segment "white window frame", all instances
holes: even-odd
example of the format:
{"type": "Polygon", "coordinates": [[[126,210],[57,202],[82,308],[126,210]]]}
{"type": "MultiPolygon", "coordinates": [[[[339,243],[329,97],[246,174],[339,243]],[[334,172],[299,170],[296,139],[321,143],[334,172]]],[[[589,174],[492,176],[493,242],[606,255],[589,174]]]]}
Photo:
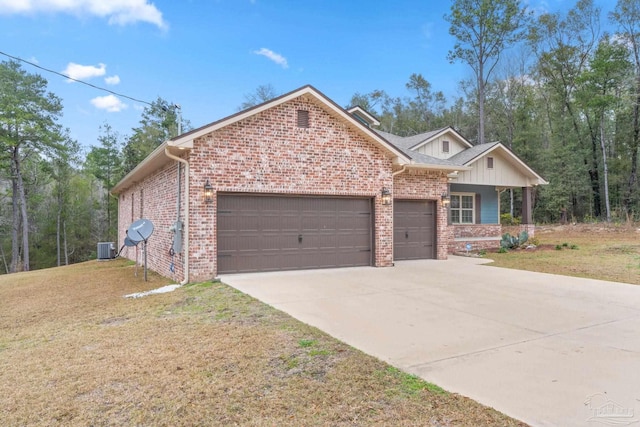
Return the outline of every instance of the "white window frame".
{"type": "Polygon", "coordinates": [[[470,225],[475,224],[476,212],[476,193],[456,192],[452,192],[450,196],[451,200],[449,207],[449,216],[451,224],[458,225],[470,225]],[[462,207],[462,196],[467,196],[471,197],[472,205],[471,209],[462,207]],[[462,212],[471,210],[471,222],[461,222],[462,218],[462,212]],[[459,199],[459,208],[454,208],[453,199],[457,196],[459,199]],[[458,222],[454,222],[453,213],[455,211],[459,212],[458,216],[459,220],[458,222]]]}

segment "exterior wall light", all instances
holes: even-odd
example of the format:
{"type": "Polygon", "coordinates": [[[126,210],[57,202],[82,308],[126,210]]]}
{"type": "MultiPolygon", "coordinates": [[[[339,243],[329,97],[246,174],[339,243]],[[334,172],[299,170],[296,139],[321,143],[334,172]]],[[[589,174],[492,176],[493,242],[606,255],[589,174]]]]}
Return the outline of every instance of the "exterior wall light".
{"type": "Polygon", "coordinates": [[[210,183],[208,179],[204,185],[204,192],[203,192],[205,204],[206,203],[208,204],[213,203],[213,188],[210,183]]]}
{"type": "Polygon", "coordinates": [[[450,195],[447,193],[443,193],[441,196],[442,205],[447,206],[450,204],[450,195]]]}
{"type": "Polygon", "coordinates": [[[385,205],[391,205],[392,201],[391,191],[387,188],[382,188],[381,195],[382,204],[385,205]]]}

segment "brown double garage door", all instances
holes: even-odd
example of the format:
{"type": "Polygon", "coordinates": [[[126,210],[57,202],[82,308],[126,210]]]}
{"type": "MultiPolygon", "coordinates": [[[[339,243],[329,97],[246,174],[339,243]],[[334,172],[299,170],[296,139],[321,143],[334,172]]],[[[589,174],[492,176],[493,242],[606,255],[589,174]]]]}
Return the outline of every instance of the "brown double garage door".
{"type": "MultiPolygon", "coordinates": [[[[229,273],[357,266],[368,266],[373,264],[373,200],[365,198],[318,197],[302,197],[244,194],[224,194],[217,197],[217,233],[218,273],[229,273]]],[[[429,202],[394,201],[394,241],[395,259],[433,258],[433,244],[434,229],[433,210],[430,217],[424,214],[425,209],[429,210],[429,202]],[[429,243],[416,241],[425,238],[429,243]],[[426,226],[420,221],[429,221],[426,226]]]]}
{"type": "Polygon", "coordinates": [[[219,195],[218,200],[217,214],[218,273],[226,273],[301,269],[356,266],[367,266],[372,264],[372,200],[364,198],[310,197],[244,195],[219,195]]]}

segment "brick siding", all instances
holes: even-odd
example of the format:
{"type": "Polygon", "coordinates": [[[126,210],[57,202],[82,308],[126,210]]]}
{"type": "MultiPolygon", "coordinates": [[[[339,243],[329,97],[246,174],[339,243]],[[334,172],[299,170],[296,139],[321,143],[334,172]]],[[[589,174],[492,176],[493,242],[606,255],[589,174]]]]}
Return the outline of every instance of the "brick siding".
{"type": "Polygon", "coordinates": [[[453,238],[450,242],[449,249],[452,253],[461,252],[466,252],[466,245],[470,243],[473,251],[498,248],[500,244],[502,228],[500,224],[471,224],[467,225],[450,225],[453,232],[453,238]]]}
{"type": "MultiPolygon", "coordinates": [[[[216,198],[218,193],[263,193],[301,195],[331,195],[374,198],[374,266],[392,266],[392,206],[382,206],[380,194],[383,187],[392,188],[392,162],[386,153],[366,136],[316,104],[312,98],[302,96],[210,133],[194,141],[194,147],[186,157],[190,164],[190,281],[211,279],[217,275],[216,225],[216,198]],[[309,128],[298,128],[296,122],[297,109],[309,111],[309,128]],[[214,202],[207,205],[203,199],[203,186],[208,179],[214,190],[214,202]]],[[[156,231],[149,243],[149,267],[165,275],[169,275],[171,234],[168,229],[176,218],[176,164],[172,164],[146,178],[144,182],[130,187],[120,195],[119,216],[120,237],[132,221],[130,213],[132,201],[137,213],[139,189],[144,186],[144,210],[146,217],[154,222],[156,231]]],[[[182,280],[183,257],[175,256],[176,280],[182,280]]],[[[125,256],[135,260],[135,249],[124,251],[125,256]]]]}
{"type": "MultiPolygon", "coordinates": [[[[445,171],[408,170],[394,177],[392,161],[384,150],[371,141],[369,137],[326,109],[313,97],[301,96],[200,137],[194,141],[194,148],[184,155],[190,165],[190,281],[211,279],[217,275],[216,221],[217,193],[256,193],[292,195],[365,197],[374,199],[374,266],[393,266],[393,206],[382,206],[380,195],[383,187],[390,188],[395,199],[436,200],[437,259],[446,259],[454,233],[447,223],[447,208],[441,204],[441,195],[447,191],[448,182],[445,171]],[[297,127],[297,110],[309,111],[309,128],[297,127]],[[207,179],[214,189],[214,203],[204,203],[203,188],[207,179]]],[[[169,256],[173,235],[169,229],[176,220],[177,164],[171,160],[167,165],[126,189],[119,196],[119,245],[123,241],[127,227],[142,215],[154,222],[155,232],[149,240],[148,257],[149,268],[176,281],[183,280],[184,253],[169,256]],[[174,273],[168,269],[173,261],[174,273]]],[[[122,254],[132,260],[142,260],[141,248],[126,248],[122,254]]]]}
{"type": "Polygon", "coordinates": [[[447,192],[448,186],[448,180],[445,172],[435,171],[408,170],[394,177],[393,195],[394,199],[432,200],[436,201],[436,228],[437,250],[437,259],[447,259],[448,249],[448,243],[450,238],[450,234],[447,223],[448,222],[447,209],[441,202],[441,195],[447,192]]]}
{"type": "MultiPolygon", "coordinates": [[[[173,258],[174,272],[169,271],[172,259],[169,253],[173,240],[173,233],[169,230],[176,220],[177,194],[177,165],[173,161],[169,165],[146,177],[143,182],[137,183],[119,195],[118,236],[118,244],[123,245],[127,229],[133,221],[140,219],[141,215],[150,220],[154,225],[154,232],[148,240],[147,261],[150,269],[180,282],[183,276],[184,254],[175,254],[173,258]]],[[[143,259],[142,243],[135,247],[126,247],[122,252],[122,256],[141,263],[143,259]]],[[[182,192],[184,189],[184,168],[182,168],[182,192]]]]}

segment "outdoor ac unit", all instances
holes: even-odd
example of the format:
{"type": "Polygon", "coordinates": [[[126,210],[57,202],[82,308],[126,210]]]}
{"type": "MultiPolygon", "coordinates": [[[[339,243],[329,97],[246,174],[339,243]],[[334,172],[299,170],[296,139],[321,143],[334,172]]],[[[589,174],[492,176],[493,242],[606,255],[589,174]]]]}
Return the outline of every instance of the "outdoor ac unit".
{"type": "Polygon", "coordinates": [[[97,260],[106,260],[115,258],[116,251],[115,242],[99,242],[97,245],[97,260]]]}

